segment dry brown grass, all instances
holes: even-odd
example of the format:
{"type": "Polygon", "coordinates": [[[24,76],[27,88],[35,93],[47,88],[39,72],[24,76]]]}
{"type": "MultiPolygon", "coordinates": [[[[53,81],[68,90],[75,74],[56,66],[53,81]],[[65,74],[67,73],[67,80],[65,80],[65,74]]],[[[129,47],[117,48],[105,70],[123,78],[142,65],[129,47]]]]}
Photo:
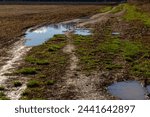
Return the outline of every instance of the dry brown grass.
{"type": "Polygon", "coordinates": [[[98,8],[99,10],[101,6],[91,5],[49,5],[0,5],[0,48],[1,48],[10,44],[11,44],[18,39],[15,37],[20,37],[25,29],[32,26],[45,23],[54,23],[71,19],[81,17],[88,16],[97,12],[98,8]]]}

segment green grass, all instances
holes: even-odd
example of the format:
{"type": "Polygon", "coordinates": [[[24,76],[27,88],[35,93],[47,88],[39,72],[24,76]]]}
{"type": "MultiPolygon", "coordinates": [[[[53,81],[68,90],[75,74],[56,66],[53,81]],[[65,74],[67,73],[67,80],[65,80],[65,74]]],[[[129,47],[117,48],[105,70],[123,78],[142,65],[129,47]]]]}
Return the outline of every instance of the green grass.
{"type": "Polygon", "coordinates": [[[74,43],[77,47],[77,49],[76,51],[80,60],[79,66],[80,65],[82,69],[82,70],[88,72],[94,71],[98,69],[109,70],[109,71],[114,70],[122,69],[126,68],[126,65],[128,65],[126,71],[129,72],[128,75],[143,75],[143,77],[148,77],[149,73],[149,66],[148,62],[144,63],[141,61],[145,61],[145,59],[149,58],[149,50],[145,45],[144,47],[143,43],[137,40],[137,41],[126,40],[122,40],[118,37],[113,37],[109,35],[104,38],[106,39],[100,40],[98,39],[100,38],[93,39],[96,37],[88,36],[80,36],[76,35],[72,38],[74,38],[74,43]],[[122,63],[126,63],[127,64],[122,64],[122,63]]]}
{"type": "Polygon", "coordinates": [[[61,48],[60,46],[56,45],[51,45],[48,50],[49,51],[55,51],[61,48]]]}
{"type": "Polygon", "coordinates": [[[30,56],[28,57],[26,57],[25,61],[32,63],[31,64],[44,65],[48,65],[49,63],[49,61],[47,60],[38,59],[30,56]]]}
{"type": "Polygon", "coordinates": [[[112,53],[110,54],[116,53],[120,51],[121,42],[120,39],[116,38],[111,38],[113,39],[110,39],[106,41],[105,41],[102,43],[100,43],[97,49],[101,51],[101,52],[108,53],[112,53]]]}
{"type": "Polygon", "coordinates": [[[143,50],[142,48],[142,45],[139,43],[132,42],[128,41],[125,41],[123,45],[122,52],[123,55],[126,60],[132,60],[133,58],[133,61],[135,57],[136,58],[139,54],[140,56],[140,52],[141,54],[143,50]]]}
{"type": "Polygon", "coordinates": [[[17,71],[18,74],[31,75],[37,74],[38,69],[33,67],[26,67],[28,68],[23,68],[17,71]]]}
{"type": "Polygon", "coordinates": [[[149,27],[150,25],[150,15],[149,14],[142,11],[140,10],[142,9],[138,9],[137,6],[128,4],[121,4],[117,6],[110,12],[114,13],[121,12],[119,11],[125,10],[125,15],[124,13],[123,19],[127,21],[139,21],[143,22],[143,24],[149,27]]]}
{"type": "Polygon", "coordinates": [[[83,70],[89,71],[95,69],[95,68],[97,65],[99,61],[97,61],[93,55],[93,48],[90,47],[93,46],[94,46],[92,42],[94,41],[92,37],[90,36],[83,36],[79,35],[75,35],[73,36],[74,40],[74,43],[77,47],[78,49],[76,50],[78,55],[80,59],[80,63],[79,63],[81,66],[83,70]]]}
{"type": "Polygon", "coordinates": [[[106,67],[106,69],[111,70],[118,69],[122,69],[122,65],[118,64],[107,64],[106,67]]]}
{"type": "Polygon", "coordinates": [[[132,69],[131,68],[131,73],[138,76],[143,76],[149,78],[150,76],[150,60],[145,60],[143,61],[139,61],[134,63],[132,69]]]}
{"type": "Polygon", "coordinates": [[[122,17],[127,21],[131,21],[138,20],[143,22],[146,26],[150,26],[150,15],[146,13],[145,13],[140,10],[135,6],[133,5],[125,4],[124,7],[125,10],[126,8],[126,12],[124,16],[122,17]]]}
{"type": "Polygon", "coordinates": [[[35,80],[31,80],[27,83],[27,87],[30,88],[34,88],[39,87],[41,83],[39,81],[35,80]]]}

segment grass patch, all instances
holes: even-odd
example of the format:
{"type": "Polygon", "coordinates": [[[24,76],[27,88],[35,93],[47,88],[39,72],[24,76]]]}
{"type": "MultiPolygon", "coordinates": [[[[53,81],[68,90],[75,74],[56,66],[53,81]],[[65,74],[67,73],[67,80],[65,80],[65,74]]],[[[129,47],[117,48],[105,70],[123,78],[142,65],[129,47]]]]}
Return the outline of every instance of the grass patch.
{"type": "Polygon", "coordinates": [[[125,4],[124,7],[125,10],[126,8],[126,12],[124,16],[122,17],[127,21],[131,21],[138,20],[143,22],[146,26],[150,26],[150,18],[149,14],[143,12],[139,10],[136,6],[127,4],[125,4]]]}
{"type": "Polygon", "coordinates": [[[124,57],[127,61],[130,60],[134,59],[135,58],[141,53],[142,53],[143,49],[142,50],[142,45],[139,43],[132,42],[128,41],[125,41],[123,45],[122,52],[122,53],[124,57]]]}
{"type": "Polygon", "coordinates": [[[116,38],[112,39],[110,39],[106,41],[105,41],[102,43],[100,43],[97,49],[105,53],[111,53],[111,54],[119,52],[121,44],[121,43],[120,39],[116,38]]]}
{"type": "Polygon", "coordinates": [[[50,52],[56,51],[60,49],[64,46],[64,43],[60,44],[56,44],[50,45],[50,47],[48,49],[49,53],[50,52]]]}
{"type": "Polygon", "coordinates": [[[136,62],[134,63],[132,69],[131,70],[132,74],[139,76],[143,76],[142,75],[145,77],[149,78],[150,76],[150,60],[144,60],[146,61],[136,62]]]}
{"type": "Polygon", "coordinates": [[[77,48],[77,50],[76,51],[80,60],[80,63],[79,63],[83,70],[87,72],[97,70],[95,69],[112,70],[116,70],[126,68],[126,65],[128,65],[127,70],[129,73],[132,68],[132,73],[138,66],[139,68],[136,70],[139,72],[136,72],[142,75],[143,72],[143,76],[148,76],[145,74],[149,74],[148,69],[150,68],[146,68],[148,63],[145,63],[143,66],[142,59],[143,61],[149,57],[148,48],[144,47],[143,43],[139,41],[123,40],[122,40],[118,37],[114,37],[107,35],[103,40],[99,40],[99,38],[93,39],[96,37],[88,36],[80,36],[76,35],[72,38],[74,38],[74,43],[76,44],[77,48]],[[138,61],[140,62],[137,64],[134,63],[138,61]],[[141,66],[141,69],[138,69],[140,68],[141,66]],[[138,71],[143,71],[141,72],[138,71]]]}
{"type": "Polygon", "coordinates": [[[26,57],[25,61],[32,63],[31,64],[44,65],[48,65],[49,63],[49,61],[47,60],[38,59],[30,56],[28,57],[26,57]]]}
{"type": "Polygon", "coordinates": [[[18,74],[31,75],[37,74],[37,68],[31,67],[27,67],[29,68],[23,68],[17,71],[18,74]]]}
{"type": "Polygon", "coordinates": [[[106,67],[106,69],[111,70],[118,69],[122,69],[122,65],[118,64],[107,64],[106,67]]]}
{"type": "Polygon", "coordinates": [[[27,83],[27,87],[30,88],[34,88],[39,87],[41,83],[39,81],[35,80],[31,80],[27,83]]]}

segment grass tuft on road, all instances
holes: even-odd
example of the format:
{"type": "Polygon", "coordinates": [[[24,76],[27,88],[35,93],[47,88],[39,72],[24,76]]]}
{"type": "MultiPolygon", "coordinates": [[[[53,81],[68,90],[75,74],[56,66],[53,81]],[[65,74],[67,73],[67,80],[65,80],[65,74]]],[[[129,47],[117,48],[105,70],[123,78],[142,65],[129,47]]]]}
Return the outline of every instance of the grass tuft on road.
{"type": "Polygon", "coordinates": [[[64,35],[55,35],[54,37],[43,44],[35,47],[30,50],[32,51],[30,51],[25,59],[25,62],[21,67],[19,71],[18,69],[19,73],[20,73],[25,76],[28,75],[29,79],[28,83],[27,84],[27,88],[22,95],[22,98],[20,99],[48,99],[49,97],[53,97],[53,96],[58,89],[57,88],[57,83],[60,82],[61,82],[62,78],[65,74],[65,71],[68,65],[68,60],[69,56],[67,54],[63,53],[62,49],[64,48],[67,43],[66,36],[64,35]]]}

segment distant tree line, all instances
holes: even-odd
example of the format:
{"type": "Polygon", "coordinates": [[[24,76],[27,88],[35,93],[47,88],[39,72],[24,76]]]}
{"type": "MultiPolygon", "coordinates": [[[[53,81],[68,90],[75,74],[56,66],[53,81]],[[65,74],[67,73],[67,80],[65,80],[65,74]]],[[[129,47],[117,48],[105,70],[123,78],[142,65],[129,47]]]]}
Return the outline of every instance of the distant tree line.
{"type": "Polygon", "coordinates": [[[125,2],[128,0],[0,0],[0,2],[31,2],[29,1],[34,2],[125,2]]]}
{"type": "Polygon", "coordinates": [[[150,3],[150,0],[126,0],[130,3],[150,3]]]}

